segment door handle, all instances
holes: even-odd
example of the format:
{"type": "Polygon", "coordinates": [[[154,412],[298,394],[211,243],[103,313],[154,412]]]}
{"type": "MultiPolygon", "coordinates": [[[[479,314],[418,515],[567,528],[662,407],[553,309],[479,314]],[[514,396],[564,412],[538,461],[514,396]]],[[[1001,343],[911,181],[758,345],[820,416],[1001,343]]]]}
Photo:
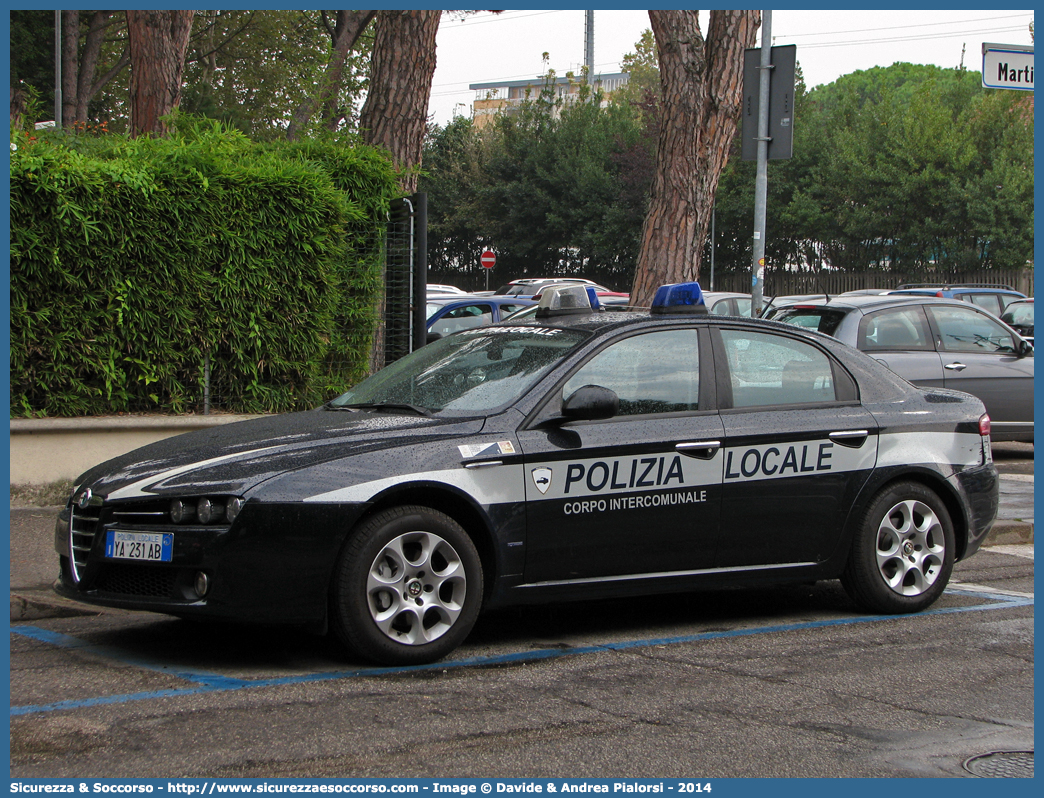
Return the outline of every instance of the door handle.
{"type": "Polygon", "coordinates": [[[675,449],[682,454],[691,457],[708,460],[714,457],[715,453],[721,448],[721,441],[706,441],[704,442],[694,442],[680,443],[676,445],[675,449]]]}
{"type": "Polygon", "coordinates": [[[856,430],[852,431],[842,431],[830,433],[829,438],[833,441],[850,448],[858,448],[862,446],[869,434],[869,430],[856,430]]]}
{"type": "Polygon", "coordinates": [[[944,365],[944,368],[948,370],[960,372],[967,368],[966,364],[957,362],[953,363],[944,365]]]}
{"type": "Polygon", "coordinates": [[[503,465],[503,461],[499,460],[489,460],[485,461],[473,462],[463,464],[464,468],[469,469],[475,469],[499,466],[503,465]]]}

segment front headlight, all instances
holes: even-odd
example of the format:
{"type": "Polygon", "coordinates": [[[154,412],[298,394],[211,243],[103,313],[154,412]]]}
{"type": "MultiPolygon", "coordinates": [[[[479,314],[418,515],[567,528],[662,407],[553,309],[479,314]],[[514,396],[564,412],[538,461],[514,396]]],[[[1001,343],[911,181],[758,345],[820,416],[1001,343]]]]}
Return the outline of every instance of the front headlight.
{"type": "Polygon", "coordinates": [[[238,497],[232,497],[227,503],[225,509],[225,516],[227,521],[231,524],[238,515],[244,504],[245,503],[243,499],[238,497]]]}
{"type": "Polygon", "coordinates": [[[190,522],[196,517],[196,510],[195,505],[181,499],[176,499],[171,502],[170,509],[170,515],[173,522],[178,524],[190,522]]]}
{"type": "Polygon", "coordinates": [[[224,504],[220,500],[204,497],[197,502],[196,511],[200,523],[207,524],[217,520],[223,516],[225,508],[224,504]]]}
{"type": "Polygon", "coordinates": [[[246,502],[240,497],[228,496],[218,496],[214,497],[201,497],[179,498],[171,500],[169,507],[169,516],[172,523],[177,524],[217,524],[226,523],[231,524],[235,519],[246,502]]]}

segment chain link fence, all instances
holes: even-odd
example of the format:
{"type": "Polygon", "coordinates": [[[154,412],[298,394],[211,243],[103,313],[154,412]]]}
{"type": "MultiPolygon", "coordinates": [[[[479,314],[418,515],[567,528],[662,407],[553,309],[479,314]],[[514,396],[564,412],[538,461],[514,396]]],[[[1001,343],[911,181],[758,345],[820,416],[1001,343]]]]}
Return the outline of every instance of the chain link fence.
{"type": "MultiPolygon", "coordinates": [[[[766,271],[764,292],[766,296],[779,296],[824,293],[835,295],[847,291],[865,289],[895,289],[904,284],[977,284],[1006,285],[1029,296],[1034,296],[1034,272],[1032,268],[1017,270],[998,269],[955,272],[900,273],[881,271],[850,272],[828,271],[823,272],[772,270],[766,271]]],[[[751,293],[751,273],[748,269],[715,273],[713,290],[751,293]]],[[[701,286],[710,291],[710,272],[706,271],[700,275],[701,286]]]]}
{"type": "MultiPolygon", "coordinates": [[[[370,359],[371,369],[376,370],[404,356],[425,343],[426,327],[425,300],[427,245],[427,196],[421,193],[393,201],[383,239],[377,238],[370,245],[383,253],[383,293],[380,305],[375,355],[370,359]]],[[[205,357],[195,381],[198,391],[188,387],[188,393],[199,393],[186,412],[209,414],[238,412],[245,386],[231,384],[230,370],[221,367],[225,357],[236,348],[235,340],[222,343],[223,354],[205,357]]],[[[350,380],[337,378],[357,371],[358,362],[330,359],[318,364],[324,379],[336,385],[338,390],[348,390],[350,380]]],[[[334,321],[331,337],[350,341],[361,336],[358,324],[352,324],[345,314],[334,321]]],[[[357,348],[365,347],[365,341],[359,340],[357,348]]]]}

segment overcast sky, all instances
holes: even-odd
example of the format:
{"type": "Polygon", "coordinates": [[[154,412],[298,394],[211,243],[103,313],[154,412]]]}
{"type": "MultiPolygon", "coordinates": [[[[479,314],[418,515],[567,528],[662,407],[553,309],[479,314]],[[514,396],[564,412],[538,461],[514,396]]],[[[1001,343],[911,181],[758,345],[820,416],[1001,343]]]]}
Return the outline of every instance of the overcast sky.
{"type": "MultiPolygon", "coordinates": [[[[982,42],[1029,45],[1033,43],[1028,27],[1033,18],[1032,10],[935,10],[921,11],[816,11],[773,10],[771,30],[774,45],[793,44],[808,88],[827,83],[853,71],[902,62],[956,67],[963,62],[970,71],[982,71],[982,42]]],[[[584,58],[585,10],[508,10],[498,14],[483,12],[463,18],[452,12],[444,13],[437,40],[437,63],[429,112],[438,124],[447,124],[455,114],[470,115],[475,92],[468,89],[468,84],[528,79],[544,72],[543,53],[549,53],[548,66],[560,74],[579,70],[584,58]]],[[[650,21],[645,10],[595,10],[595,73],[618,73],[623,56],[631,51],[650,21]]]]}

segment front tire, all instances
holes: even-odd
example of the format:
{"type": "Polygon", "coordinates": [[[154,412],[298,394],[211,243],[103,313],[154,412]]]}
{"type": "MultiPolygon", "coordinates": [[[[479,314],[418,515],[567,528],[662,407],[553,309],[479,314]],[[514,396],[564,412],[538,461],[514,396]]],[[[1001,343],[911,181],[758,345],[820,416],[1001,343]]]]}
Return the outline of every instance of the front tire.
{"type": "Polygon", "coordinates": [[[350,537],[341,554],[335,572],[331,596],[331,625],[336,637],[352,651],[384,665],[406,665],[430,663],[446,656],[463,642],[477,620],[483,596],[483,576],[480,558],[471,539],[459,524],[445,514],[420,506],[406,506],[382,511],[364,521],[350,537]]]}
{"type": "Polygon", "coordinates": [[[875,497],[853,541],[848,561],[840,580],[851,598],[870,611],[892,614],[918,612],[930,606],[944,590],[952,572],[955,550],[955,538],[951,518],[944,504],[934,492],[919,483],[905,482],[890,486],[875,497]]]}

